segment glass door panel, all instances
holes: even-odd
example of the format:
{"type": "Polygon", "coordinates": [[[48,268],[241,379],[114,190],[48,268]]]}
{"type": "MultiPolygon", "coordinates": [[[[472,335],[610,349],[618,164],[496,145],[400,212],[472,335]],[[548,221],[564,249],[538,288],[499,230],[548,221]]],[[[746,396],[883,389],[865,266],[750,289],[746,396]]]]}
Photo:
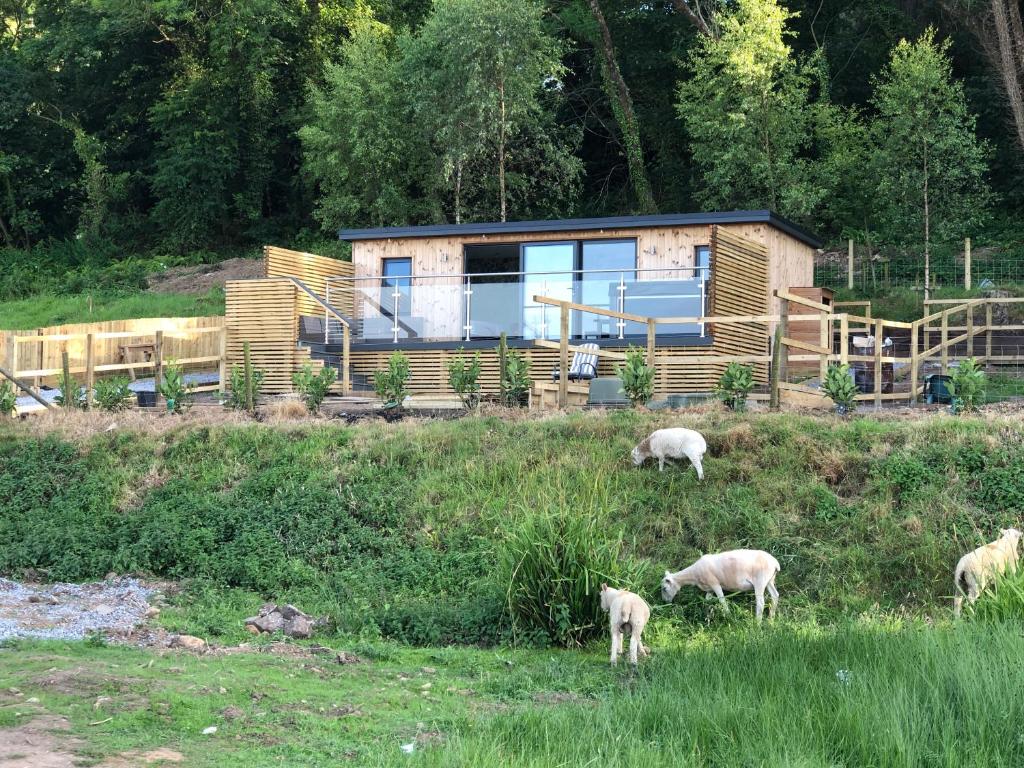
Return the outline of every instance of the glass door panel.
{"type": "MultiPolygon", "coordinates": [[[[636,240],[607,241],[583,241],[582,246],[582,274],[579,287],[579,303],[604,309],[623,311],[621,300],[627,285],[636,279],[636,240]]],[[[619,332],[618,319],[586,313],[581,313],[581,324],[580,335],[587,338],[616,337],[619,332]]]]}
{"type": "Polygon", "coordinates": [[[523,337],[527,339],[541,338],[558,339],[560,327],[560,313],[557,307],[541,305],[534,302],[532,297],[539,295],[558,300],[573,301],[573,271],[575,267],[575,243],[542,243],[522,245],[523,293],[523,337]]]}

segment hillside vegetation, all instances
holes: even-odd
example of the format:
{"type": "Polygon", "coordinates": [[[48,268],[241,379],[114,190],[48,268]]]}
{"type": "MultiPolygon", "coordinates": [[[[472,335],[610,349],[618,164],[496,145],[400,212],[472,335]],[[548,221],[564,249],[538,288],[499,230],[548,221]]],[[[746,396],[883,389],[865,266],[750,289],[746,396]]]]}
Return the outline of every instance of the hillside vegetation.
{"type": "MultiPolygon", "coordinates": [[[[622,540],[631,581],[653,601],[662,569],[681,567],[703,552],[743,546],[768,548],[781,560],[782,613],[827,621],[873,609],[930,612],[948,606],[952,568],[960,554],[1020,519],[1024,504],[1024,428],[1017,420],[932,418],[914,421],[709,413],[663,417],[622,412],[512,422],[490,417],[398,425],[188,426],[157,435],[115,431],[72,443],[10,429],[0,437],[0,573],[14,576],[31,569],[51,579],[84,580],[118,571],[194,580],[210,591],[209,603],[228,607],[222,588],[242,589],[240,614],[263,596],[293,599],[333,617],[339,630],[396,638],[417,644],[497,642],[508,638],[506,549],[518,528],[540,515],[593,520],[597,542],[622,540]],[[670,421],[702,429],[708,438],[707,481],[700,485],[692,469],[632,468],[627,451],[649,430],[670,421]]],[[[657,608],[656,619],[697,623],[709,619],[707,605],[692,589],[671,608],[657,608]]]]}

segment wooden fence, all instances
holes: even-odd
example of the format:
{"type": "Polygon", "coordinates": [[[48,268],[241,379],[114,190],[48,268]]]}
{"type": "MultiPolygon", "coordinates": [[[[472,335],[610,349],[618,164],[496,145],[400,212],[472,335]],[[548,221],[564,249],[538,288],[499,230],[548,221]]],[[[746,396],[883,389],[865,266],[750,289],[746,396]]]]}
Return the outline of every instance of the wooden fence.
{"type": "MultiPolygon", "coordinates": [[[[879,408],[883,402],[905,400],[912,403],[923,393],[922,368],[930,362],[937,363],[945,374],[951,361],[973,357],[981,363],[1020,363],[1024,358],[1018,355],[993,355],[993,331],[1024,331],[1024,325],[993,324],[992,305],[1024,303],[1024,298],[994,298],[933,301],[928,304],[955,304],[910,323],[870,317],[870,303],[848,303],[866,307],[865,315],[834,311],[836,307],[823,304],[783,291],[773,292],[780,309],[776,314],[658,318],[644,317],[535,295],[534,302],[559,307],[561,320],[559,341],[536,340],[536,347],[559,350],[558,366],[564,373],[569,368],[569,354],[581,350],[570,342],[570,314],[575,311],[646,324],[646,361],[653,367],[740,363],[757,365],[772,363],[771,394],[753,394],[752,399],[789,399],[810,404],[825,402],[820,389],[788,380],[787,366],[791,362],[815,362],[819,378],[823,380],[831,364],[867,364],[873,379],[873,391],[857,394],[855,400],[872,402],[879,408]],[[727,354],[712,350],[709,354],[665,355],[656,344],[657,325],[671,323],[714,323],[716,328],[728,327],[747,328],[756,323],[767,329],[776,325],[776,344],[771,354],[727,354]],[[807,321],[807,313],[789,314],[793,304],[818,313],[820,336],[817,343],[792,338],[786,333],[790,319],[807,321]],[[884,392],[883,366],[909,366],[907,391],[884,392]],[[910,336],[902,353],[885,349],[886,332],[899,331],[910,336]],[[874,337],[870,353],[857,354],[851,343],[857,334],[874,337]],[[951,318],[964,317],[963,325],[951,325],[951,318]],[[984,354],[978,349],[977,337],[984,337],[984,354]],[[975,315],[984,310],[986,321],[979,323],[975,315]],[[960,354],[955,354],[957,345],[964,345],[960,354]]],[[[568,401],[568,376],[559,376],[558,404],[563,407],[568,401]]],[[[604,359],[625,360],[624,352],[599,348],[597,355],[604,359]]]]}

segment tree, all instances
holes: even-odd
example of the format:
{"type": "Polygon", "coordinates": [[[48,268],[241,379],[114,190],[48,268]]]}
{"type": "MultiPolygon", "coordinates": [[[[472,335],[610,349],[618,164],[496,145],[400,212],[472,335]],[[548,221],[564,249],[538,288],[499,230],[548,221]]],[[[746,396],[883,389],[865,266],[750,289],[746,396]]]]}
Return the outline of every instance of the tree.
{"type": "Polygon", "coordinates": [[[542,6],[535,0],[439,0],[418,34],[405,39],[405,65],[409,86],[416,101],[417,124],[429,131],[439,152],[444,174],[453,180],[455,221],[462,220],[462,192],[467,174],[496,172],[499,219],[506,221],[508,216],[508,152],[510,137],[528,129],[541,112],[544,89],[557,91],[562,70],[559,43],[544,29],[542,6]]]}
{"type": "Polygon", "coordinates": [[[310,88],[311,121],[299,131],[304,151],[304,169],[319,187],[315,215],[326,231],[348,224],[382,226],[402,224],[421,219],[415,209],[431,206],[424,200],[413,202],[418,161],[426,152],[420,132],[408,129],[414,122],[410,100],[400,77],[400,63],[393,30],[367,14],[352,23],[350,38],[341,48],[339,63],[328,66],[325,86],[310,88]]]}
{"type": "Polygon", "coordinates": [[[826,188],[813,170],[811,156],[818,105],[811,98],[815,62],[797,63],[788,44],[786,22],[792,16],[774,0],[738,0],[732,12],[718,17],[719,36],[702,35],[689,61],[691,77],[679,86],[677,108],[689,136],[702,190],[696,194],[703,205],[717,209],[766,207],[795,218],[807,218],[825,198],[826,188]]]}
{"type": "Polygon", "coordinates": [[[900,41],[892,52],[890,62],[875,81],[873,103],[879,115],[873,127],[878,184],[876,198],[886,240],[898,244],[923,243],[924,257],[925,296],[930,286],[930,252],[933,239],[949,240],[961,237],[985,221],[991,196],[985,182],[988,147],[975,136],[975,118],[967,109],[962,85],[952,79],[949,41],[936,42],[934,28],[928,28],[916,42],[900,41]]]}

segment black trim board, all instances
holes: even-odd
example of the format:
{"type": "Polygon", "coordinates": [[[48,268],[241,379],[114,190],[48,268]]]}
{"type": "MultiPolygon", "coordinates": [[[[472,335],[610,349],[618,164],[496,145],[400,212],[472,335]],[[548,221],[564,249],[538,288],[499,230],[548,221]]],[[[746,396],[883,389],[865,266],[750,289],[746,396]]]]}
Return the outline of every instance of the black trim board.
{"type": "Polygon", "coordinates": [[[824,245],[819,239],[799,226],[767,209],[699,213],[688,213],[528,221],[384,227],[380,228],[339,230],[339,239],[349,241],[401,238],[463,236],[467,237],[497,234],[524,234],[546,232],[563,232],[631,228],[650,228],[695,225],[766,223],[816,249],[824,245]]]}

